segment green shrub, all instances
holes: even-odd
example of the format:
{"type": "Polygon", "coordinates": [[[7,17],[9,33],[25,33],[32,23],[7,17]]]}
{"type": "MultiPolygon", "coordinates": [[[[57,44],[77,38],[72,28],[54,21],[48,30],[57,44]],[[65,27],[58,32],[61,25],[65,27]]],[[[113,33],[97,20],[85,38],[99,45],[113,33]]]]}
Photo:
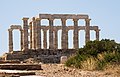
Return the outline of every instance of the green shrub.
{"type": "Polygon", "coordinates": [[[106,62],[111,62],[111,63],[115,62],[120,63],[120,53],[116,52],[117,53],[109,53],[105,54],[105,57],[104,58],[106,62]]]}
{"type": "Polygon", "coordinates": [[[95,70],[97,65],[98,60],[95,58],[91,56],[92,57],[90,57],[85,60],[81,62],[81,68],[85,70],[95,70]]]}
{"type": "Polygon", "coordinates": [[[75,64],[75,60],[73,56],[71,57],[66,61],[65,65],[69,67],[75,64]]]}
{"type": "Polygon", "coordinates": [[[84,70],[84,68],[89,70],[90,69],[95,69],[95,68],[99,70],[105,69],[103,68],[108,64],[116,63],[120,63],[120,44],[117,44],[114,40],[104,39],[100,41],[91,41],[87,42],[85,46],[84,47],[79,49],[76,54],[75,56],[70,57],[66,63],[66,66],[74,67],[79,68],[83,68],[84,70]]]}
{"type": "Polygon", "coordinates": [[[103,60],[102,61],[98,61],[96,68],[98,70],[103,70],[107,63],[103,60]]]}
{"type": "Polygon", "coordinates": [[[85,59],[88,58],[84,55],[77,55],[75,56],[71,56],[67,61],[65,64],[67,66],[72,67],[81,68],[81,61],[87,60],[85,59]]]}

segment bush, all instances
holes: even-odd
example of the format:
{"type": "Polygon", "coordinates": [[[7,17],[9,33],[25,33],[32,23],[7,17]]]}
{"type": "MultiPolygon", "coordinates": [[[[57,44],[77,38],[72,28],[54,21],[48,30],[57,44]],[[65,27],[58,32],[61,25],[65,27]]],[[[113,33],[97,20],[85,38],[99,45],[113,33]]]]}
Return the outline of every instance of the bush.
{"type": "Polygon", "coordinates": [[[116,52],[117,53],[112,52],[114,53],[106,53],[104,58],[106,62],[111,62],[111,63],[115,62],[120,63],[120,53],[116,52]]]}
{"type": "Polygon", "coordinates": [[[65,65],[70,67],[70,66],[78,68],[81,68],[81,61],[87,60],[85,59],[88,58],[84,55],[75,55],[77,56],[73,56],[69,58],[65,64],[65,65]]]}
{"type": "Polygon", "coordinates": [[[98,61],[96,68],[98,70],[103,70],[107,63],[103,60],[102,61],[98,61]]]}
{"type": "Polygon", "coordinates": [[[81,62],[81,68],[85,70],[95,70],[97,65],[97,61],[99,61],[93,57],[89,57],[91,58],[88,58],[85,60],[81,62]]]}
{"type": "Polygon", "coordinates": [[[115,63],[120,63],[120,44],[117,44],[114,40],[104,39],[100,41],[91,41],[87,42],[87,44],[83,47],[85,48],[81,48],[76,52],[78,53],[74,56],[70,57],[66,63],[66,66],[70,66],[78,68],[89,69],[87,70],[99,69],[97,70],[101,69],[102,70],[106,65],[112,63],[110,64],[115,63]]]}

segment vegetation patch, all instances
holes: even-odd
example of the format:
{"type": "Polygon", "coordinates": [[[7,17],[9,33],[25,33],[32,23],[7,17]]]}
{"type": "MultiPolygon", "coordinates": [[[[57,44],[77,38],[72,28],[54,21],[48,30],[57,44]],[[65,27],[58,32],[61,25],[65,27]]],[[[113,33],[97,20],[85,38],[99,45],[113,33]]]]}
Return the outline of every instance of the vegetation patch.
{"type": "Polygon", "coordinates": [[[87,42],[85,46],[84,47],[79,49],[76,54],[75,56],[71,56],[67,61],[65,64],[66,66],[70,67],[74,67],[83,69],[88,70],[102,70],[108,65],[116,64],[120,64],[120,44],[116,43],[114,40],[104,39],[100,41],[94,40],[96,41],[91,41],[87,42]]]}

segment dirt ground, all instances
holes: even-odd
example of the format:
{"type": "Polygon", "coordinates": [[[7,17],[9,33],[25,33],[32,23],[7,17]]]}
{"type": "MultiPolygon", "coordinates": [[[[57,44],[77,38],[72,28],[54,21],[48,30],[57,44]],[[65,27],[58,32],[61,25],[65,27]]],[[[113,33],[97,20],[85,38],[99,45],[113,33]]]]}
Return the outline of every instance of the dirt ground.
{"type": "Polygon", "coordinates": [[[120,67],[114,68],[109,68],[109,70],[101,71],[85,71],[80,69],[72,68],[70,68],[63,65],[65,64],[42,64],[42,69],[44,70],[37,71],[36,74],[39,75],[47,77],[120,77],[120,67]]]}

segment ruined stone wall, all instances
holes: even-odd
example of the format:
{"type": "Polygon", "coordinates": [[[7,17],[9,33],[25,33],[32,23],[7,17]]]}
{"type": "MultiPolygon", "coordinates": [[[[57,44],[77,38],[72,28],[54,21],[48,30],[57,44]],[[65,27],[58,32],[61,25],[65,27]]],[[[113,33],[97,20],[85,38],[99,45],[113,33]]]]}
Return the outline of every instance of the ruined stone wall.
{"type": "Polygon", "coordinates": [[[90,30],[94,30],[96,33],[96,40],[99,40],[99,34],[100,28],[99,30],[98,26],[91,26],[90,21],[91,20],[88,15],[80,14],[38,14],[40,15],[36,17],[32,17],[32,19],[23,17],[25,18],[21,19],[23,20],[23,24],[21,25],[11,25],[9,29],[8,28],[9,34],[9,53],[4,54],[4,55],[2,58],[5,60],[18,60],[23,61],[26,59],[33,58],[37,58],[42,61],[40,62],[48,63],[46,62],[51,62],[55,63],[60,61],[60,57],[63,56],[68,56],[75,54],[77,49],[79,48],[79,32],[80,30],[84,30],[85,32],[85,42],[91,41],[90,40],[90,30]],[[21,44],[21,50],[16,52],[13,49],[13,41],[14,43],[13,36],[13,31],[14,29],[18,29],[19,30],[21,34],[20,33],[21,44]],[[69,49],[68,46],[69,45],[68,40],[68,32],[69,30],[73,30],[73,49],[69,49]],[[62,30],[61,35],[61,49],[58,49],[58,31],[61,30],[62,30]],[[44,19],[46,19],[49,21],[49,25],[47,26],[45,26],[41,25],[41,21],[44,19]],[[67,19],[72,19],[73,21],[73,26],[66,26],[66,23],[67,19]],[[53,24],[55,19],[60,19],[62,25],[57,26],[53,24]],[[81,25],[78,25],[78,21],[81,20],[81,19],[85,21],[85,24],[81,25]],[[47,42],[47,38],[49,38],[49,46],[47,49],[48,44],[47,42]],[[43,32],[43,36],[40,35],[42,34],[41,29],[43,32]],[[43,49],[42,46],[42,41],[43,43],[43,49]],[[49,31],[49,33],[46,32],[49,31]],[[40,39],[43,38],[43,40],[40,39]],[[50,37],[47,37],[48,36],[50,37]],[[24,52],[21,52],[22,51],[24,52]]]}
{"type": "Polygon", "coordinates": [[[90,30],[94,30],[96,33],[96,40],[99,40],[99,34],[100,28],[99,30],[98,26],[90,26],[90,20],[91,20],[88,15],[80,14],[75,15],[77,14],[39,14],[39,16],[37,17],[33,17],[32,19],[26,18],[21,19],[23,20],[23,24],[22,26],[20,25],[11,25],[9,30],[8,28],[9,34],[9,50],[10,52],[13,51],[13,44],[14,40],[13,39],[13,35],[12,31],[15,29],[18,29],[20,31],[21,35],[20,34],[21,40],[21,50],[24,51],[28,51],[30,49],[36,50],[45,49],[58,49],[58,31],[61,30],[62,30],[61,37],[61,49],[69,49],[68,46],[69,42],[68,44],[68,32],[69,30],[73,30],[73,49],[78,49],[79,47],[79,40],[80,40],[78,36],[79,36],[79,32],[80,30],[84,30],[85,32],[85,42],[91,41],[90,40],[90,30]],[[49,25],[47,26],[45,26],[41,25],[42,18],[43,19],[47,19],[49,21],[49,25]],[[61,24],[63,25],[57,26],[54,25],[54,20],[56,19],[61,19],[61,24]],[[73,21],[73,26],[66,26],[66,23],[67,19],[72,19],[73,21]],[[82,19],[83,21],[83,19],[85,20],[85,24],[83,24],[83,26],[78,25],[78,21],[82,19]],[[48,45],[47,40],[47,36],[50,36],[48,37],[49,39],[49,47],[47,48],[48,45]],[[41,29],[43,32],[43,36],[41,36],[41,29]],[[42,40],[43,42],[43,48],[41,47],[42,45],[42,40]],[[49,31],[49,33],[46,32],[49,31]],[[40,39],[43,38],[43,40],[40,39]],[[28,40],[29,39],[31,40],[28,40]]]}
{"type": "Polygon", "coordinates": [[[26,59],[33,58],[39,60],[40,62],[47,63],[59,63],[60,61],[60,57],[63,56],[67,56],[68,57],[76,53],[76,50],[74,49],[68,49],[64,51],[60,49],[54,50],[44,49],[40,50],[42,51],[30,50],[28,52],[14,51],[10,53],[6,53],[2,58],[4,59],[2,60],[10,60],[23,61],[23,63],[26,59]]]}

